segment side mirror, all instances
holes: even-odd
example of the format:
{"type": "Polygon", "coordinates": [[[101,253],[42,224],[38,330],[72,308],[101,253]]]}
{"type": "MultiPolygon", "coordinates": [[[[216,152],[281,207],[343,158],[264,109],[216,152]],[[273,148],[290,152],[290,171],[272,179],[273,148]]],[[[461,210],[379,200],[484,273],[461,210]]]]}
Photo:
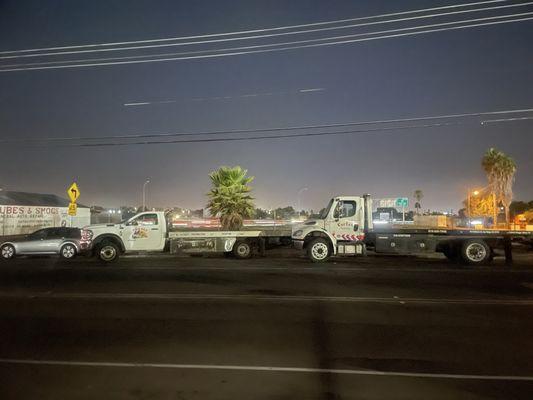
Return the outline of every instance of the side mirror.
{"type": "Polygon", "coordinates": [[[131,221],[125,225],[129,226],[137,226],[138,224],[138,222],[134,220],[135,221],[131,221]]]}
{"type": "Polygon", "coordinates": [[[359,225],[358,224],[354,224],[353,227],[354,231],[358,231],[359,227],[359,225]]]}

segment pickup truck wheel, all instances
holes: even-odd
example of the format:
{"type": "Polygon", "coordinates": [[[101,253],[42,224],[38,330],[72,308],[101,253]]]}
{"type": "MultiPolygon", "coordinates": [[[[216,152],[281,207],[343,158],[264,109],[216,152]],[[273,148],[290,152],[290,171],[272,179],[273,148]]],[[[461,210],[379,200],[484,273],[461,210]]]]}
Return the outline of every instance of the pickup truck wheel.
{"type": "Polygon", "coordinates": [[[323,238],[318,238],[314,239],[308,244],[307,248],[307,252],[308,256],[312,261],[317,263],[326,261],[329,257],[331,252],[330,247],[327,241],[323,238]]]}
{"type": "Polygon", "coordinates": [[[77,254],[77,250],[75,246],[71,244],[65,244],[62,248],[61,246],[60,254],[61,258],[66,259],[70,259],[74,258],[77,254]]]}
{"type": "Polygon", "coordinates": [[[15,253],[16,254],[14,246],[9,244],[7,244],[3,246],[2,245],[0,253],[3,260],[9,260],[15,257],[15,253]]]}
{"type": "Polygon", "coordinates": [[[249,243],[245,241],[239,241],[235,243],[233,250],[233,254],[236,258],[241,259],[246,259],[250,258],[252,253],[252,249],[249,243]]]}
{"type": "Polygon", "coordinates": [[[111,242],[104,242],[98,247],[97,254],[98,258],[102,261],[107,263],[116,261],[119,257],[119,249],[117,245],[111,242]]]}
{"type": "Polygon", "coordinates": [[[472,239],[464,242],[461,249],[461,257],[464,262],[471,265],[480,265],[489,262],[491,258],[492,253],[490,247],[483,240],[477,239],[472,239]]]}

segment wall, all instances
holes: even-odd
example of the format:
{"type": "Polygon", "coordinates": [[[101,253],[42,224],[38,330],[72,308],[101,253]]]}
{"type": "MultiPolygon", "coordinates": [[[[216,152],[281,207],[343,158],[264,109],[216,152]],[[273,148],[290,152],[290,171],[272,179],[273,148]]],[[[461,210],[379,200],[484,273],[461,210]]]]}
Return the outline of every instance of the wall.
{"type": "Polygon", "coordinates": [[[68,208],[64,207],[21,206],[8,206],[0,205],[0,236],[24,234],[30,233],[42,228],[63,226],[72,227],[82,227],[90,224],[90,210],[87,208],[78,208],[77,216],[71,217],[68,214],[68,208]]]}

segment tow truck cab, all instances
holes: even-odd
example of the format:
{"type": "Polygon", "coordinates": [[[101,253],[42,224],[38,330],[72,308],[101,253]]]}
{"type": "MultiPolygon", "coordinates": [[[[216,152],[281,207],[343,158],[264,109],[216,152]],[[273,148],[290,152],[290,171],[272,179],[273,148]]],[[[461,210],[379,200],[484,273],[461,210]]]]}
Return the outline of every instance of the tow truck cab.
{"type": "Polygon", "coordinates": [[[115,260],[119,254],[132,251],[163,251],[167,241],[167,234],[168,230],[166,218],[164,212],[153,212],[149,211],[140,213],[129,219],[116,224],[106,224],[90,225],[83,229],[92,233],[92,249],[102,260],[115,260]]]}
{"type": "Polygon", "coordinates": [[[338,196],[331,199],[319,218],[306,221],[293,227],[292,237],[295,247],[307,250],[310,257],[313,261],[321,261],[326,259],[331,255],[356,255],[365,253],[365,233],[373,228],[370,209],[372,209],[371,199],[369,195],[362,196],[338,196]]]}

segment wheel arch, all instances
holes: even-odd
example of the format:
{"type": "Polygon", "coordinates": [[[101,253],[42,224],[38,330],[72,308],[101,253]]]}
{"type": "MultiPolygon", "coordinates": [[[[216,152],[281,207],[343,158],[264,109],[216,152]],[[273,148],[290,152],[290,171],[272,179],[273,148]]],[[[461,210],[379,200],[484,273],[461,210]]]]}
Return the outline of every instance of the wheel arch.
{"type": "Polygon", "coordinates": [[[114,234],[104,234],[96,237],[93,241],[92,245],[93,249],[97,247],[97,246],[105,241],[110,241],[117,245],[122,253],[126,252],[125,246],[122,240],[118,235],[114,234]]]}
{"type": "Polygon", "coordinates": [[[336,246],[334,245],[335,241],[335,240],[332,235],[331,235],[326,231],[321,229],[317,229],[308,233],[304,238],[304,243],[303,248],[306,249],[309,243],[314,239],[318,237],[321,237],[326,239],[330,247],[331,253],[332,255],[336,254],[336,246]]]}
{"type": "Polygon", "coordinates": [[[76,253],[78,253],[80,252],[80,248],[79,244],[74,241],[68,240],[63,242],[62,242],[59,248],[59,252],[61,252],[61,251],[65,245],[69,244],[74,246],[76,250],[76,253]]]}

